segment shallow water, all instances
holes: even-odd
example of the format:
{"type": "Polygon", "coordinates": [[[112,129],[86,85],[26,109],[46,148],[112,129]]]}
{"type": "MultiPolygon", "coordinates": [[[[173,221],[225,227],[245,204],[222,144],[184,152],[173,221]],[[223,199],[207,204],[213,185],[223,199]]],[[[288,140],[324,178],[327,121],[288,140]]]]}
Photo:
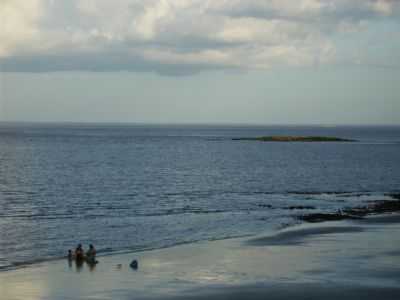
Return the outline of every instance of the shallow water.
{"type": "Polygon", "coordinates": [[[113,255],[99,258],[100,263],[96,265],[79,264],[65,259],[35,265],[31,267],[0,273],[0,294],[2,300],[49,299],[53,300],[62,299],[172,299],[297,299],[301,294],[300,299],[400,299],[400,257],[398,251],[400,247],[400,239],[392,238],[399,235],[400,223],[383,222],[378,224],[368,218],[362,222],[356,221],[346,221],[321,224],[304,224],[285,229],[271,236],[244,238],[189,244],[163,249],[134,253],[113,255]],[[128,267],[133,258],[139,260],[139,268],[134,270],[128,267]]]}
{"type": "Polygon", "coordinates": [[[77,243],[95,243],[100,253],[151,249],[208,239],[217,239],[254,234],[283,227],[297,222],[296,215],[319,211],[332,211],[345,207],[362,205],[369,201],[387,199],[386,193],[400,191],[400,127],[304,127],[282,126],[263,127],[98,125],[66,124],[2,124],[0,126],[0,268],[7,269],[37,261],[60,257],[77,243]],[[233,136],[287,135],[322,135],[358,139],[358,143],[267,143],[252,141],[232,141],[233,136]],[[304,209],[294,208],[302,205],[304,209]]]}

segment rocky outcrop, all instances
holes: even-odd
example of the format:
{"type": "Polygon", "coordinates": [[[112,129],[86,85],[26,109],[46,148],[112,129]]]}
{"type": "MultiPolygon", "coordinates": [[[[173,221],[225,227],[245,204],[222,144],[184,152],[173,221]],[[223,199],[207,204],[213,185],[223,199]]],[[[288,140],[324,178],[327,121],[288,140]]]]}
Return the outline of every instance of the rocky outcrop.
{"type": "Polygon", "coordinates": [[[355,142],[356,140],[351,139],[347,139],[335,137],[317,136],[263,136],[261,137],[252,137],[234,138],[231,140],[244,140],[253,141],[274,142],[355,142]]]}

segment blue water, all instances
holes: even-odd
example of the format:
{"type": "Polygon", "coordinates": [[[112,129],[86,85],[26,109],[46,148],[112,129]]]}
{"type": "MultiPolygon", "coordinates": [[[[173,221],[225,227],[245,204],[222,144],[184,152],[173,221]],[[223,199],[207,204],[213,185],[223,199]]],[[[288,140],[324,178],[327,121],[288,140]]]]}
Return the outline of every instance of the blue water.
{"type": "Polygon", "coordinates": [[[312,212],[333,211],[341,208],[362,205],[372,200],[388,199],[387,193],[400,191],[400,127],[327,127],[271,126],[267,127],[233,126],[167,126],[55,124],[4,124],[0,125],[0,269],[7,269],[33,262],[61,257],[79,242],[85,245],[92,242],[102,254],[120,251],[134,251],[164,247],[195,241],[249,235],[278,229],[299,222],[295,216],[312,212]],[[261,136],[262,135],[322,135],[358,139],[358,143],[269,143],[253,141],[232,141],[233,137],[261,136]],[[310,206],[316,209],[289,209],[297,205],[310,206]]]}

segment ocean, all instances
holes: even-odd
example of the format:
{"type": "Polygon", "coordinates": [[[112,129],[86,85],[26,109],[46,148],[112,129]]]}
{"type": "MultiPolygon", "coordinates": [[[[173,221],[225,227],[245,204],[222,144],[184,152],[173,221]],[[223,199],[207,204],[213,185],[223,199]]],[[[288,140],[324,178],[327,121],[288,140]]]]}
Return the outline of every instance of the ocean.
{"type": "Polygon", "coordinates": [[[38,262],[61,258],[80,242],[86,247],[90,242],[95,245],[100,255],[149,250],[198,241],[222,239],[270,232],[299,223],[298,216],[318,212],[331,212],[348,207],[367,205],[370,201],[390,199],[389,193],[400,192],[400,126],[251,126],[88,124],[54,124],[0,123],[0,270],[8,270],[38,262]],[[264,136],[265,135],[305,135],[332,136],[359,140],[356,142],[282,143],[236,140],[231,138],[264,136]]]}

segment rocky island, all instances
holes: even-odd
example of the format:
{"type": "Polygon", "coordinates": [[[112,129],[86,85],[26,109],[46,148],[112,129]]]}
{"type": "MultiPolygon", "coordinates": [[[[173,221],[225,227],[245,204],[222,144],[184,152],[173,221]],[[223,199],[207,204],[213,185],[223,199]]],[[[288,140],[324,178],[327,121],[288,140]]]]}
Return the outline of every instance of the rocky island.
{"type": "Polygon", "coordinates": [[[252,137],[234,138],[231,140],[244,140],[253,141],[274,142],[356,142],[356,140],[351,139],[347,139],[335,137],[319,136],[262,136],[260,137],[252,137]]]}

